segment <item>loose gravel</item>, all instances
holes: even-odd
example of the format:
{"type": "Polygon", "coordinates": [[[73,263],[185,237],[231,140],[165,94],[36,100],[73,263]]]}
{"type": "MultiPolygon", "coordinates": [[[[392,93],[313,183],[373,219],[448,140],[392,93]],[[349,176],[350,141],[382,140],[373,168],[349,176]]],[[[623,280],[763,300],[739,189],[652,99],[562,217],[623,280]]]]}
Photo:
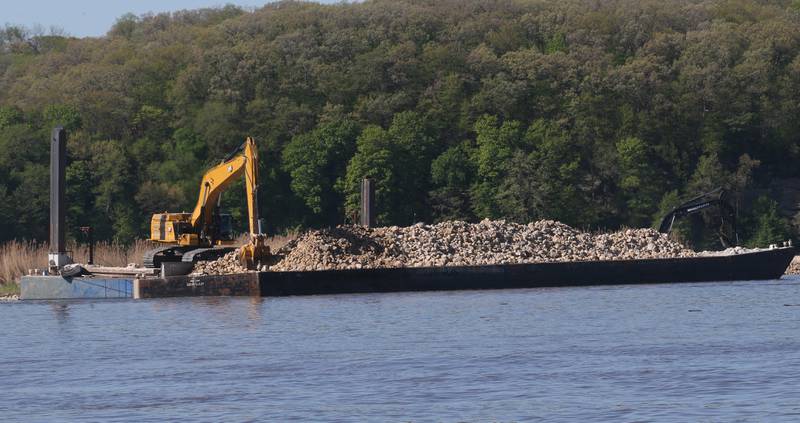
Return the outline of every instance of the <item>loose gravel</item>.
{"type": "Polygon", "coordinates": [[[224,256],[214,261],[200,261],[195,264],[192,271],[191,275],[219,275],[241,273],[249,272],[246,268],[239,263],[239,249],[238,249],[224,255],[224,256]]]}
{"type": "Polygon", "coordinates": [[[786,272],[786,274],[796,275],[800,274],[800,256],[795,256],[793,260],[791,262],[786,272]]]}
{"type": "MultiPolygon", "coordinates": [[[[272,264],[263,266],[258,270],[283,271],[305,271],[380,268],[459,266],[553,262],[694,257],[743,254],[763,250],[735,247],[720,251],[695,252],[652,229],[629,229],[608,233],[591,233],[578,230],[556,221],[545,220],[524,224],[489,219],[476,223],[457,221],[444,222],[434,225],[418,224],[408,227],[367,228],[359,226],[341,226],[329,229],[308,231],[277,251],[272,264]]],[[[228,254],[216,261],[196,263],[193,271],[194,275],[215,275],[248,272],[239,264],[237,251],[228,254]]],[[[800,274],[800,256],[787,269],[787,274],[800,274]]]]}
{"type": "Polygon", "coordinates": [[[365,228],[358,226],[340,226],[336,228],[310,231],[283,247],[277,254],[285,256],[268,270],[276,271],[301,271],[345,269],[482,265],[551,262],[689,257],[696,256],[694,252],[652,229],[628,229],[611,233],[594,234],[578,230],[556,221],[544,220],[525,225],[498,220],[484,220],[476,224],[459,221],[445,222],[433,225],[419,224],[408,227],[365,228]]]}

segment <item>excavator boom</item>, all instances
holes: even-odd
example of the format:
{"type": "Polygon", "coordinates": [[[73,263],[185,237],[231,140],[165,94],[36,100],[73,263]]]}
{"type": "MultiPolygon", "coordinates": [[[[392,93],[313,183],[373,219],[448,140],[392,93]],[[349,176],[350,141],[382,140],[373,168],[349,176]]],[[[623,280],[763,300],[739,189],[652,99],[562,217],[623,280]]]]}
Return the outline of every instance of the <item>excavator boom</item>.
{"type": "Polygon", "coordinates": [[[658,231],[669,235],[676,220],[702,211],[715,206],[719,208],[719,214],[720,226],[718,230],[718,236],[723,247],[727,248],[739,244],[739,240],[736,223],[736,211],[727,200],[727,192],[722,188],[717,189],[700,195],[676,207],[663,217],[658,231]]]}
{"type": "Polygon", "coordinates": [[[245,177],[248,213],[249,230],[252,235],[261,233],[261,229],[259,226],[259,219],[260,217],[257,198],[258,198],[258,155],[256,146],[252,139],[248,137],[244,146],[244,156],[248,159],[245,165],[245,177]]]}
{"type": "Polygon", "coordinates": [[[247,195],[249,233],[257,233],[257,224],[259,217],[257,203],[258,165],[257,150],[253,139],[248,137],[243,145],[235,151],[222,163],[212,168],[204,175],[200,185],[199,197],[191,217],[191,223],[193,227],[207,226],[213,223],[213,216],[221,195],[229,185],[244,173],[247,195]]]}

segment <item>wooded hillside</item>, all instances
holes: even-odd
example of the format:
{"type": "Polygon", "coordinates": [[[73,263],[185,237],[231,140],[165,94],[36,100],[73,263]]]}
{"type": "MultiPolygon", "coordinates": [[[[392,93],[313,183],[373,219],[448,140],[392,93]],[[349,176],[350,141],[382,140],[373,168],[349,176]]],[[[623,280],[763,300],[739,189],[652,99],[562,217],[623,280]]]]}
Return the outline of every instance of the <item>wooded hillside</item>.
{"type": "MultiPolygon", "coordinates": [[[[0,239],[46,239],[48,218],[48,139],[51,128],[60,123],[70,130],[68,181],[70,231],[77,237],[77,225],[94,225],[98,238],[125,241],[147,236],[152,212],[190,210],[196,200],[200,174],[250,135],[259,143],[262,160],[261,206],[271,231],[343,223],[355,212],[359,180],[367,175],[376,179],[380,225],[451,219],[505,218],[521,221],[550,217],[586,229],[648,226],[678,200],[722,185],[732,190],[741,210],[744,234],[751,244],[773,242],[788,236],[793,215],[778,206],[782,181],[800,176],[800,0],[473,0],[374,0],[356,4],[323,5],[282,1],[249,13],[231,6],[140,17],[123,15],[105,37],[80,39],[33,34],[23,28],[8,26],[0,33],[0,197],[0,239]]],[[[225,195],[224,206],[244,223],[243,188],[238,186],[225,195]]]]}

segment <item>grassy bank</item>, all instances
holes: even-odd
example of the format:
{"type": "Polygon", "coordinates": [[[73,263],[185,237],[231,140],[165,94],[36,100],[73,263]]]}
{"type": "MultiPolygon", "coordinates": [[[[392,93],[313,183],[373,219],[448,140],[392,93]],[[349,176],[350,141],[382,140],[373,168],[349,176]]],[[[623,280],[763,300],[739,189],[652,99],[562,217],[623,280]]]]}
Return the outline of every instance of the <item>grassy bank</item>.
{"type": "Polygon", "coordinates": [[[0,284],[0,298],[13,295],[20,295],[20,285],[16,282],[12,283],[6,283],[0,284]]]}

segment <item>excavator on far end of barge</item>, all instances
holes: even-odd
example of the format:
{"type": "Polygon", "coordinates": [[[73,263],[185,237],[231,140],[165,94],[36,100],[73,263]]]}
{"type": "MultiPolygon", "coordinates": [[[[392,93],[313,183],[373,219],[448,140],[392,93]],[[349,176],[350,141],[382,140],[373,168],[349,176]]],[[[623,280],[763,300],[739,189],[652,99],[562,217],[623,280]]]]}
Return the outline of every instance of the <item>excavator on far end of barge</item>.
{"type": "Polygon", "coordinates": [[[717,232],[720,243],[723,248],[737,247],[740,243],[737,226],[736,211],[730,203],[728,199],[728,193],[724,188],[720,187],[712,191],[701,194],[681,204],[674,208],[662,218],[659,228],[659,232],[666,234],[670,233],[676,221],[680,219],[700,212],[710,208],[715,207],[719,209],[718,217],[719,225],[717,232]]]}
{"type": "Polygon", "coordinates": [[[192,213],[172,213],[168,212],[153,214],[151,221],[151,241],[165,245],[146,252],[144,256],[144,267],[156,268],[165,262],[187,262],[192,263],[202,260],[214,260],[237,249],[233,235],[231,215],[220,213],[219,203],[222,194],[230,184],[243,175],[245,180],[250,238],[248,243],[240,247],[240,263],[249,269],[254,269],[260,263],[265,262],[270,255],[269,248],[266,244],[266,235],[262,232],[257,200],[258,180],[258,160],[256,144],[249,136],[243,144],[226,157],[221,163],[208,170],[202,178],[198,200],[192,213]]]}

